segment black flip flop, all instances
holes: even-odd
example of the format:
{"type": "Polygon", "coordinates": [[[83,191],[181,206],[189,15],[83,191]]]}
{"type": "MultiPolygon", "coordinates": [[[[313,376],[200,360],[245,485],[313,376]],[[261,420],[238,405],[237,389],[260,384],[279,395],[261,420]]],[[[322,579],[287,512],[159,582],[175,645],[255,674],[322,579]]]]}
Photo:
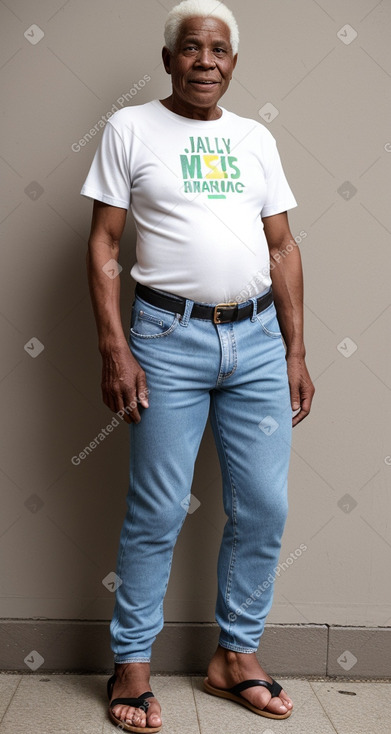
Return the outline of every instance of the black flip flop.
{"type": "MultiPolygon", "coordinates": [[[[161,730],[161,726],[157,727],[140,727],[129,724],[121,720],[114,715],[112,709],[117,705],[124,705],[139,708],[145,712],[147,712],[150,704],[146,699],[150,697],[154,697],[154,695],[151,691],[147,691],[138,697],[120,698],[113,699],[110,703],[108,711],[109,717],[112,722],[121,729],[126,731],[133,732],[137,734],[153,734],[161,730]]],[[[107,681],[107,692],[109,700],[110,700],[116,678],[115,674],[107,681]]]]}
{"type": "Polygon", "coordinates": [[[250,709],[253,712],[261,716],[274,719],[286,719],[292,714],[292,709],[283,714],[276,714],[259,708],[255,706],[249,701],[240,695],[242,691],[251,687],[260,686],[266,687],[270,692],[272,697],[278,697],[282,688],[276,681],[272,679],[272,683],[259,679],[250,679],[242,682],[228,689],[224,689],[215,687],[210,684],[207,677],[203,682],[204,690],[213,695],[231,700],[250,709]]]}

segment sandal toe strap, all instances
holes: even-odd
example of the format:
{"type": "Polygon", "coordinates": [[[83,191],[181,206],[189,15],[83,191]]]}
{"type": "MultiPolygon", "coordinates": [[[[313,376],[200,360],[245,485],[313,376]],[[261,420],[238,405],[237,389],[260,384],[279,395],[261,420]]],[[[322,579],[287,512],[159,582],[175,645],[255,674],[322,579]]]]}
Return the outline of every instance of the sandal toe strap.
{"type": "Polygon", "coordinates": [[[267,688],[271,694],[272,697],[278,697],[282,689],[282,686],[272,679],[272,684],[267,681],[259,679],[250,679],[237,684],[228,690],[235,695],[239,695],[242,691],[252,687],[258,686],[262,686],[267,688]]]}
{"type": "Polygon", "coordinates": [[[151,691],[147,691],[138,697],[126,697],[113,699],[110,703],[110,709],[117,705],[125,705],[137,708],[139,708],[146,713],[151,703],[145,700],[145,699],[149,697],[153,697],[154,695],[151,691]]]}

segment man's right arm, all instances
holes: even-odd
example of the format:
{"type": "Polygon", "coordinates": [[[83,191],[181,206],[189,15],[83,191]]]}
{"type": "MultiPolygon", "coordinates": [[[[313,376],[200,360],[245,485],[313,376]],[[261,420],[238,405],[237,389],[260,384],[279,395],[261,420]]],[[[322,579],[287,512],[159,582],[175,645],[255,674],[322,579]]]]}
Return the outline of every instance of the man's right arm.
{"type": "Polygon", "coordinates": [[[148,408],[146,374],[130,351],[122,326],[120,310],[120,276],[112,278],[101,269],[111,260],[118,261],[120,241],[125,226],[127,210],[94,200],[91,230],[88,244],[87,263],[88,278],[91,296],[98,332],[99,348],[102,358],[102,393],[104,403],[114,412],[123,411],[125,422],[140,422],[139,403],[144,407],[148,408]]]}

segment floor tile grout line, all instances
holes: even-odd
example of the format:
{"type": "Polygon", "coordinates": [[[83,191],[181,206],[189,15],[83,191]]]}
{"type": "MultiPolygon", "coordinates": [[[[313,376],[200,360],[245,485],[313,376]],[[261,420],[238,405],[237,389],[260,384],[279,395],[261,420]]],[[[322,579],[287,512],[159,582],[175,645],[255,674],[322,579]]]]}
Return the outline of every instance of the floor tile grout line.
{"type": "Polygon", "coordinates": [[[22,681],[23,676],[21,675],[20,674],[19,679],[19,680],[10,698],[3,714],[0,719],[0,729],[2,725],[2,724],[7,713],[11,705],[15,695],[22,681]]]}
{"type": "Polygon", "coordinates": [[[316,690],[315,690],[312,685],[310,681],[309,684],[317,700],[318,704],[319,705],[330,724],[336,734],[340,734],[334,724],[329,715],[327,710],[326,710],[317,694],[316,690]]]}
{"type": "Polygon", "coordinates": [[[201,722],[200,719],[199,712],[196,699],[195,691],[193,683],[193,680],[195,676],[191,675],[190,678],[191,687],[194,703],[195,711],[197,719],[197,723],[199,732],[199,734],[202,734],[201,722]]]}
{"type": "MultiPolygon", "coordinates": [[[[297,715],[297,714],[301,709],[307,705],[308,701],[306,700],[302,702],[302,703],[294,705],[294,709],[293,709],[292,713],[297,715]]],[[[299,680],[309,685],[311,691],[313,690],[309,680],[305,678],[299,678],[295,680],[299,680]]],[[[288,676],[285,678],[281,676],[282,681],[290,680],[292,679],[288,676]]],[[[326,683],[326,681],[323,682],[326,683]]]]}

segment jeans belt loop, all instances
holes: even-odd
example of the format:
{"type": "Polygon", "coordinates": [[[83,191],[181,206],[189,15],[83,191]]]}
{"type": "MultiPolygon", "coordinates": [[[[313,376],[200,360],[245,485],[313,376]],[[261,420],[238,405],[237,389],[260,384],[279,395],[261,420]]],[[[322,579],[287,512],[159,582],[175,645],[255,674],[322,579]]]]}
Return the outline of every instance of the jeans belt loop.
{"type": "Polygon", "coordinates": [[[192,311],[194,303],[195,302],[189,299],[186,299],[185,308],[184,312],[180,320],[180,324],[183,328],[188,326],[192,311]]]}
{"type": "Polygon", "coordinates": [[[251,318],[251,322],[253,322],[256,320],[257,314],[258,305],[256,297],[251,297],[249,300],[251,301],[253,305],[253,309],[251,318]]]}

